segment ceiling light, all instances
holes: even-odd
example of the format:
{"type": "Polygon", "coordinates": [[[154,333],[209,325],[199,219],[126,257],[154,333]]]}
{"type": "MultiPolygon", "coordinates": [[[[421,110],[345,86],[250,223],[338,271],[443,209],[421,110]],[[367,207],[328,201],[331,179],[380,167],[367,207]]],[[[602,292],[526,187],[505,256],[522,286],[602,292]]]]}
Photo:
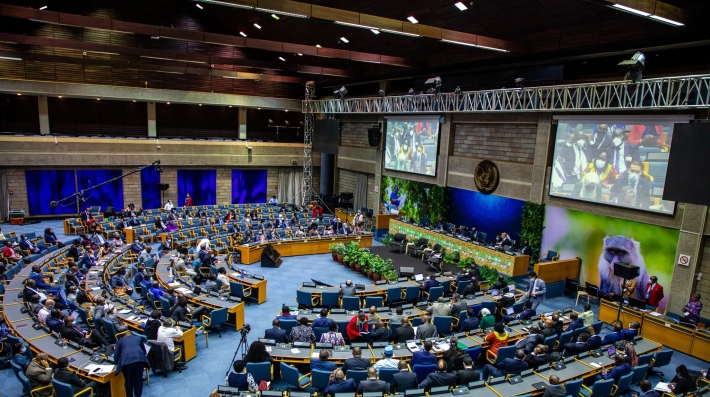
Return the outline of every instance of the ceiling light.
{"type": "Polygon", "coordinates": [[[44,5],[46,6],[42,6],[38,9],[40,10],[44,10],[48,8],[48,6],[44,5]]]}
{"type": "Polygon", "coordinates": [[[282,57],[277,58],[282,61],[284,61],[286,60],[282,57]]]}
{"type": "Polygon", "coordinates": [[[317,49],[318,48],[322,48],[322,46],[318,44],[316,44],[317,49]]]}
{"type": "Polygon", "coordinates": [[[135,103],[137,101],[135,100],[131,101],[135,103]]]}
{"type": "Polygon", "coordinates": [[[498,48],[479,45],[463,42],[450,40],[446,39],[443,39],[440,41],[448,43],[461,45],[473,47],[484,49],[501,52],[510,52],[507,50],[498,48]]]}
{"type": "Polygon", "coordinates": [[[261,108],[259,107],[256,109],[261,110],[261,108]]]}
{"type": "Polygon", "coordinates": [[[22,58],[12,57],[0,56],[0,59],[5,60],[9,60],[22,61],[22,58]]]}
{"type": "Polygon", "coordinates": [[[96,98],[98,102],[99,101],[102,100],[100,98],[96,98]]]}
{"type": "Polygon", "coordinates": [[[335,23],[340,25],[353,27],[369,29],[377,29],[371,26],[364,25],[352,23],[339,21],[335,21],[335,23]]]}
{"type": "MultiPolygon", "coordinates": [[[[61,94],[59,97],[58,95],[58,98],[62,98],[61,94]]],[[[134,100],[134,102],[135,102],[135,101],[134,100]]]]}
{"type": "Polygon", "coordinates": [[[170,105],[170,102],[167,102],[167,105],[170,105]]]}
{"type": "Polygon", "coordinates": [[[160,39],[160,36],[151,36],[151,39],[158,40],[160,39]]]}
{"type": "MultiPolygon", "coordinates": [[[[290,110],[286,109],[285,112],[288,112],[290,110]]],[[[287,121],[287,123],[288,123],[288,122],[287,121]]]]}
{"type": "Polygon", "coordinates": [[[297,53],[298,56],[302,56],[304,54],[300,53],[297,53]]]}
{"type": "Polygon", "coordinates": [[[203,8],[204,7],[199,4],[196,4],[196,7],[202,10],[203,8]]]}
{"type": "Polygon", "coordinates": [[[244,37],[248,37],[247,36],[244,32],[240,31],[239,34],[244,37]]]}
{"type": "Polygon", "coordinates": [[[19,96],[23,95],[21,93],[17,93],[18,97],[19,96]]]}
{"type": "Polygon", "coordinates": [[[650,16],[651,14],[640,10],[629,7],[619,4],[613,4],[612,7],[631,13],[639,15],[646,17],[650,16]]]}
{"type": "Polygon", "coordinates": [[[270,13],[279,15],[296,17],[301,18],[309,18],[309,16],[308,15],[279,11],[270,9],[262,8],[257,7],[256,9],[257,11],[268,12],[270,13]]]}
{"type": "Polygon", "coordinates": [[[468,9],[465,4],[461,3],[463,2],[458,2],[454,4],[459,10],[463,11],[468,9]]]}
{"type": "Polygon", "coordinates": [[[371,32],[375,34],[380,34],[380,31],[377,29],[373,29],[375,28],[369,30],[371,31],[371,32]]]}
{"type": "Polygon", "coordinates": [[[261,29],[261,26],[256,23],[254,23],[254,25],[257,29],[261,29]]]}
{"type": "Polygon", "coordinates": [[[380,29],[380,31],[389,33],[402,35],[412,37],[421,37],[421,35],[417,34],[399,31],[395,30],[387,29],[380,29]]]}
{"type": "Polygon", "coordinates": [[[246,5],[217,0],[192,0],[195,1],[199,1],[199,2],[215,4],[219,5],[248,9],[252,9],[255,7],[246,5]]]}
{"type": "Polygon", "coordinates": [[[198,103],[198,106],[202,106],[201,102],[199,105],[198,103]]]}
{"type": "Polygon", "coordinates": [[[679,22],[655,15],[650,15],[649,18],[665,23],[675,26],[685,26],[685,24],[680,22],[679,22]]]}
{"type": "Polygon", "coordinates": [[[232,105],[229,105],[229,108],[232,108],[232,105]]]}
{"type": "Polygon", "coordinates": [[[345,44],[349,43],[349,39],[348,41],[345,37],[341,37],[340,40],[345,43],[347,43],[345,44]]]}
{"type": "Polygon", "coordinates": [[[413,24],[417,24],[418,22],[418,20],[412,16],[408,16],[410,17],[407,17],[407,21],[408,20],[413,24]]]}
{"type": "Polygon", "coordinates": [[[271,17],[277,20],[281,19],[280,18],[280,17],[274,14],[271,14],[271,17]]]}

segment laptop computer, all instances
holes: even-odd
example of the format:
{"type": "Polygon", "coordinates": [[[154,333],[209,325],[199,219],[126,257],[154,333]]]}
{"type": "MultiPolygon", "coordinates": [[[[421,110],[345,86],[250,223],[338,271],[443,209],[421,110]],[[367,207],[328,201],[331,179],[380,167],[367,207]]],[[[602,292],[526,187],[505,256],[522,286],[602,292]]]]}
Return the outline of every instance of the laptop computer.
{"type": "Polygon", "coordinates": [[[424,278],[423,274],[416,274],[414,277],[415,281],[420,282],[424,280],[424,278]]]}
{"type": "Polygon", "coordinates": [[[543,390],[547,388],[549,386],[544,382],[536,382],[538,383],[534,383],[530,386],[532,386],[537,390],[543,390]]]}
{"type": "Polygon", "coordinates": [[[488,291],[489,295],[494,296],[492,297],[498,296],[499,291],[496,289],[491,289],[488,291]]]}
{"type": "Polygon", "coordinates": [[[607,348],[607,353],[610,358],[616,354],[616,350],[615,346],[612,345],[607,348]]]}
{"type": "Polygon", "coordinates": [[[516,286],[514,284],[510,284],[509,286],[508,284],[508,288],[509,292],[515,292],[515,290],[516,286]]]}
{"type": "Polygon", "coordinates": [[[510,307],[506,308],[506,311],[507,315],[512,315],[514,314],[514,310],[513,307],[510,307]]]}

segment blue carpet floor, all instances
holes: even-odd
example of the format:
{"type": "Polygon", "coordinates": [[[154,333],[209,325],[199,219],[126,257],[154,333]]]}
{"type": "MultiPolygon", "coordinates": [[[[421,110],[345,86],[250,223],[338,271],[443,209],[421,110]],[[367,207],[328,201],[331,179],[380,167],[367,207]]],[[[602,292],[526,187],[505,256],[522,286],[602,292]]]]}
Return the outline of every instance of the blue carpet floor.
{"type": "MultiPolygon", "coordinates": [[[[267,288],[267,301],[260,305],[253,303],[245,307],[246,323],[251,325],[252,329],[247,340],[251,342],[264,335],[264,330],[271,326],[271,322],[283,304],[296,305],[296,289],[305,281],[316,279],[332,285],[338,284],[348,279],[358,282],[367,282],[366,279],[332,262],[330,254],[283,258],[281,268],[261,268],[258,264],[247,266],[252,273],[263,274],[268,281],[267,288]]],[[[220,337],[214,334],[210,336],[210,348],[205,347],[204,338],[199,335],[197,341],[197,357],[188,363],[189,368],[181,373],[170,374],[168,378],[151,377],[151,385],[144,388],[144,396],[159,396],[163,397],[172,392],[192,396],[207,396],[219,384],[223,384],[241,336],[231,328],[220,337]]],[[[668,382],[673,376],[677,365],[684,364],[690,368],[698,370],[708,368],[708,363],[675,351],[671,364],[661,369],[668,382]]],[[[43,234],[45,227],[52,227],[59,237],[64,240],[62,221],[47,221],[36,225],[16,226],[2,224],[3,231],[29,232],[43,234]]],[[[23,394],[20,385],[10,369],[0,371],[0,392],[3,396],[19,397],[23,394]]],[[[547,299],[540,307],[540,311],[549,311],[574,305],[574,300],[566,297],[547,299]]],[[[277,378],[272,385],[283,390],[287,385],[277,378]]],[[[650,378],[654,383],[660,380],[655,376],[650,378]]],[[[594,306],[593,311],[598,312],[598,308],[594,306]]]]}

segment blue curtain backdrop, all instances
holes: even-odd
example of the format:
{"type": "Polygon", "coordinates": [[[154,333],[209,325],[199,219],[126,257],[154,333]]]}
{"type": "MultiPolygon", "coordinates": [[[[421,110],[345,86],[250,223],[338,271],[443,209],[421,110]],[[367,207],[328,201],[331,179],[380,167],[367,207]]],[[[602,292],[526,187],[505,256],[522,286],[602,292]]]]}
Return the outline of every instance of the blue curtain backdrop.
{"type": "Polygon", "coordinates": [[[520,242],[520,236],[523,201],[492,195],[486,195],[478,192],[455,188],[449,188],[450,199],[449,220],[453,223],[470,227],[476,227],[478,231],[486,233],[489,241],[494,240],[498,233],[505,232],[509,234],[511,238],[520,242]]]}
{"type": "Polygon", "coordinates": [[[30,216],[41,215],[77,214],[76,199],[71,199],[63,202],[54,209],[50,208],[50,202],[59,200],[75,193],[76,189],[74,170],[26,170],[25,172],[28,200],[28,210],[30,216]]]}
{"type": "Polygon", "coordinates": [[[190,193],[193,199],[192,202],[193,205],[216,205],[216,170],[183,170],[177,169],[178,193],[178,203],[173,203],[180,206],[184,205],[185,201],[186,193],[190,193]]]}
{"type": "Polygon", "coordinates": [[[267,170],[242,170],[236,169],[232,171],[232,204],[258,203],[265,203],[267,200],[267,170]]]}
{"type": "Polygon", "coordinates": [[[158,185],[160,182],[160,175],[153,166],[141,169],[141,180],[142,202],[142,208],[148,209],[162,208],[161,195],[158,185]]]}
{"type": "MultiPolygon", "coordinates": [[[[110,205],[114,207],[117,211],[124,208],[123,193],[123,182],[121,178],[110,183],[108,183],[97,188],[86,191],[85,196],[87,200],[82,205],[82,210],[90,206],[100,206],[102,212],[110,205]]],[[[121,176],[122,170],[76,170],[77,184],[78,190],[81,191],[96,185],[121,176]]]]}

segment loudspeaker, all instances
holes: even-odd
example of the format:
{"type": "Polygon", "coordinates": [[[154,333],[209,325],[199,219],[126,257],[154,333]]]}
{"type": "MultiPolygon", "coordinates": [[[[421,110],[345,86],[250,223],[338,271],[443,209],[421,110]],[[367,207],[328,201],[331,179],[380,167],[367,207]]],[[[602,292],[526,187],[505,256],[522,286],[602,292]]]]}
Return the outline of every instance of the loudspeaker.
{"type": "Polygon", "coordinates": [[[278,268],[282,264],[282,260],[280,259],[280,255],[277,250],[272,247],[271,245],[267,245],[264,249],[261,256],[261,267],[274,267],[278,268]]]}
{"type": "Polygon", "coordinates": [[[170,185],[166,183],[158,183],[158,186],[159,190],[163,191],[168,190],[170,185]]]}
{"type": "Polygon", "coordinates": [[[368,128],[368,138],[369,146],[371,147],[375,147],[379,146],[381,137],[381,132],[379,127],[368,128]]]}
{"type": "Polygon", "coordinates": [[[618,262],[614,264],[614,275],[626,279],[632,279],[638,277],[640,274],[640,268],[637,266],[631,265],[625,262],[618,262]]]}
{"type": "MultiPolygon", "coordinates": [[[[661,187],[662,200],[696,204],[706,206],[710,205],[710,184],[701,182],[697,177],[710,174],[710,162],[701,160],[710,157],[710,122],[697,122],[695,123],[678,123],[674,124],[672,140],[665,179],[665,184],[661,187]]],[[[659,188],[655,187],[654,192],[659,188]]]]}

